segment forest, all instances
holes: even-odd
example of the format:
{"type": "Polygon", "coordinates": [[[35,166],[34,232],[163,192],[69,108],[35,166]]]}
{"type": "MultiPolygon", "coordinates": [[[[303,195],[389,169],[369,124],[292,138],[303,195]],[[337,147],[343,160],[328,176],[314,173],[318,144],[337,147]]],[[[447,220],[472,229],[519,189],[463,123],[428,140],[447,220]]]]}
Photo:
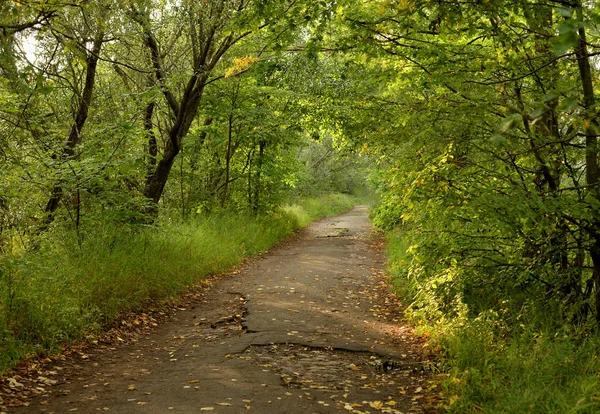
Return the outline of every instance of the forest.
{"type": "Polygon", "coordinates": [[[600,135],[600,5],[586,0],[330,0],[74,0],[2,0],[0,8],[0,372],[24,359],[52,352],[64,344],[113,323],[117,315],[178,294],[210,274],[228,269],[246,256],[258,254],[312,220],[346,210],[355,203],[370,203],[373,224],[386,235],[391,287],[406,307],[406,317],[428,341],[427,348],[439,361],[436,372],[442,412],[598,412],[600,408],[600,135]]]}

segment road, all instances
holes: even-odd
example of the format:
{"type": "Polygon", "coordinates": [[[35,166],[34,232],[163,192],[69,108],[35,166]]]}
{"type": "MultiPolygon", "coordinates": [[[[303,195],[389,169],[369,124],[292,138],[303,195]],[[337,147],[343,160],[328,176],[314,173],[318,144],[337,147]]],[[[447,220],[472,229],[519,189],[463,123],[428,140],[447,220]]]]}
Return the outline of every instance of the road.
{"type": "Polygon", "coordinates": [[[383,271],[384,256],[380,242],[372,235],[365,206],[358,206],[347,213],[315,223],[241,270],[208,283],[194,301],[178,307],[168,320],[154,328],[116,345],[99,345],[85,352],[73,353],[47,370],[42,382],[41,394],[30,400],[27,407],[10,408],[9,413],[95,413],[195,413],[199,412],[230,413],[420,413],[423,392],[430,378],[419,354],[418,344],[403,323],[394,297],[388,294],[383,271]]]}

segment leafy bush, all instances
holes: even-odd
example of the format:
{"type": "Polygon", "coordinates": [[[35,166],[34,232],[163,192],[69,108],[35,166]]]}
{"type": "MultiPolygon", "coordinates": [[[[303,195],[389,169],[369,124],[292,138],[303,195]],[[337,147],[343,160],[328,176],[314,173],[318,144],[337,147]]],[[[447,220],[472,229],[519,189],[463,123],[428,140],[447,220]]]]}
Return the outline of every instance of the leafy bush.
{"type": "Polygon", "coordinates": [[[545,314],[533,311],[534,305],[523,301],[520,313],[509,301],[497,302],[493,294],[481,295],[475,305],[472,297],[468,303],[464,300],[465,284],[457,284],[451,267],[435,276],[429,273],[435,265],[418,254],[419,248],[407,234],[412,234],[409,225],[388,234],[388,254],[393,282],[397,293],[408,303],[407,315],[420,331],[430,334],[429,347],[440,351],[441,371],[446,374],[442,383],[444,402],[440,408],[451,413],[547,413],[594,413],[600,411],[600,363],[597,356],[600,352],[600,339],[591,331],[568,324],[556,324],[561,319],[560,308],[548,304],[545,314]]]}

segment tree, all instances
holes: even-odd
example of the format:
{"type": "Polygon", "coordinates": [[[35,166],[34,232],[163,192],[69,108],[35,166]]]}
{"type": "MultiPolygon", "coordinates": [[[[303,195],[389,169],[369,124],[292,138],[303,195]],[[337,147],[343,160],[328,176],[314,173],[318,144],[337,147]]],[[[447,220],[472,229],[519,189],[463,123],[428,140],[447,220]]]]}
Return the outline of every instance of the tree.
{"type": "Polygon", "coordinates": [[[161,92],[169,112],[168,138],[161,158],[145,183],[144,195],[156,203],[161,198],[172,167],[201,104],[206,86],[225,74],[213,73],[224,55],[235,45],[248,38],[257,36],[260,32],[269,30],[273,33],[264,37],[264,45],[255,51],[258,57],[271,42],[285,40],[284,34],[292,29],[297,22],[298,11],[303,11],[299,19],[312,19],[311,13],[319,13],[319,7],[313,7],[312,3],[279,1],[266,3],[240,0],[236,1],[212,0],[200,5],[186,1],[179,7],[165,8],[159,13],[153,3],[139,2],[131,8],[131,17],[139,24],[140,34],[146,47],[154,74],[152,79],[161,92]],[[174,65],[169,61],[182,52],[190,59],[183,64],[174,65]],[[160,26],[153,20],[157,17],[162,20],[160,26]],[[161,32],[158,27],[172,29],[161,32]]]}
{"type": "Polygon", "coordinates": [[[414,269],[441,306],[452,306],[457,296],[476,313],[510,299],[518,311],[524,302],[543,307],[549,305],[536,300],[538,296],[550,297],[565,314],[582,321],[592,314],[600,324],[600,284],[597,251],[598,205],[597,117],[590,49],[597,48],[586,31],[599,22],[597,8],[590,4],[557,2],[517,2],[500,0],[478,4],[449,2],[379,2],[376,7],[360,6],[345,9],[346,35],[340,45],[354,44],[356,51],[376,63],[393,67],[398,75],[380,95],[380,106],[394,112],[394,119],[378,120],[379,132],[367,125],[348,124],[348,135],[362,131],[371,150],[385,151],[385,172],[379,175],[384,203],[380,210],[379,222],[390,227],[404,222],[414,247],[414,269]],[[422,260],[437,262],[438,266],[422,267],[422,260]]]}

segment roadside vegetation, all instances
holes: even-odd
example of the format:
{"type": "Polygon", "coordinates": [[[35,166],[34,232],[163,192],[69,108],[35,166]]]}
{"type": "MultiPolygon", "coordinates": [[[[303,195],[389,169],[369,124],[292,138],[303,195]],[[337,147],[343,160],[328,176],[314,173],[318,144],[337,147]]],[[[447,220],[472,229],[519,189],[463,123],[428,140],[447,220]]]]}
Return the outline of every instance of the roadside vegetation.
{"type": "Polygon", "coordinates": [[[245,255],[263,251],[293,230],[328,211],[332,194],[366,195],[365,181],[377,196],[372,222],[388,234],[391,278],[412,322],[429,337],[429,350],[440,357],[441,409],[451,412],[600,412],[600,193],[598,56],[600,52],[600,6],[590,1],[491,0],[475,2],[437,0],[311,1],[306,0],[192,1],[102,1],[67,3],[55,0],[2,2],[0,6],[0,320],[2,365],[7,366],[29,352],[51,349],[89,329],[98,329],[122,310],[176,294],[209,273],[229,268],[245,255]]]}
{"type": "Polygon", "coordinates": [[[231,270],[245,258],[264,252],[296,230],[318,219],[346,211],[358,201],[355,197],[339,194],[332,194],[316,199],[306,199],[263,216],[227,213],[205,217],[198,217],[184,223],[168,223],[142,227],[118,226],[100,223],[91,236],[78,244],[77,238],[63,234],[62,239],[43,244],[37,251],[20,256],[5,257],[2,263],[2,282],[0,292],[0,317],[4,324],[2,340],[0,344],[0,369],[4,370],[24,358],[55,352],[67,342],[94,333],[111,324],[120,313],[142,310],[146,306],[173,299],[191,286],[210,276],[231,270]]]}
{"type": "Polygon", "coordinates": [[[389,76],[386,88],[379,96],[389,116],[379,117],[380,130],[368,141],[370,152],[380,155],[380,166],[370,177],[378,191],[382,200],[373,217],[376,224],[388,232],[391,279],[407,308],[407,316],[429,340],[427,349],[440,358],[439,377],[443,384],[431,392],[443,392],[441,410],[456,413],[600,413],[600,232],[598,70],[600,7],[592,2],[569,2],[499,1],[481,2],[406,2],[384,9],[358,11],[351,19],[356,28],[367,28],[372,34],[363,50],[377,49],[386,66],[378,69],[389,76]]]}
{"type": "MultiPolygon", "coordinates": [[[[550,307],[536,311],[525,305],[519,309],[512,308],[509,298],[496,309],[472,315],[469,307],[458,296],[442,298],[438,292],[443,276],[429,280],[421,277],[420,273],[426,264],[416,260],[411,252],[411,243],[401,230],[388,234],[388,251],[392,284],[397,295],[407,307],[406,314],[407,320],[416,327],[418,334],[428,338],[424,351],[435,357],[438,363],[433,372],[442,385],[430,392],[442,397],[441,410],[454,413],[543,413],[596,413],[600,407],[599,372],[600,340],[593,329],[564,323],[560,309],[550,307]]],[[[476,300],[481,304],[489,304],[487,296],[479,296],[476,300]]],[[[515,292],[513,298],[523,292],[515,292]]]]}

